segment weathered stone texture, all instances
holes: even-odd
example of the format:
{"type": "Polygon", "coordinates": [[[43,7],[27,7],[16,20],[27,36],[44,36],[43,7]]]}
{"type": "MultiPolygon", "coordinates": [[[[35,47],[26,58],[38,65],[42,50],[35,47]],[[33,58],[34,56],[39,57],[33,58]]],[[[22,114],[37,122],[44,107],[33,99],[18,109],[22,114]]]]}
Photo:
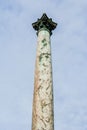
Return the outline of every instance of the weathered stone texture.
{"type": "Polygon", "coordinates": [[[39,31],[38,36],[37,54],[36,59],[35,77],[34,92],[33,107],[32,126],[32,130],[54,130],[54,123],[53,106],[53,89],[52,78],[52,74],[51,57],[51,50],[50,35],[49,31],[43,29],[39,31]]]}

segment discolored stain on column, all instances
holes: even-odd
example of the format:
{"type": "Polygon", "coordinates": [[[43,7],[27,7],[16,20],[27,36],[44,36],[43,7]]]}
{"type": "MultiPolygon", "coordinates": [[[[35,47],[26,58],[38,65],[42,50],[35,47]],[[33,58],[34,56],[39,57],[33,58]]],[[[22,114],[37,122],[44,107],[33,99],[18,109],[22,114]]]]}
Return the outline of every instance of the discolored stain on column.
{"type": "Polygon", "coordinates": [[[35,70],[35,74],[34,91],[33,104],[32,121],[32,130],[54,130],[54,120],[53,103],[53,89],[52,72],[51,49],[51,44],[50,37],[52,33],[52,29],[53,30],[56,28],[57,24],[53,22],[51,18],[49,19],[46,14],[42,14],[44,15],[36,22],[32,24],[34,29],[37,31],[38,38],[37,45],[36,63],[35,70]]]}

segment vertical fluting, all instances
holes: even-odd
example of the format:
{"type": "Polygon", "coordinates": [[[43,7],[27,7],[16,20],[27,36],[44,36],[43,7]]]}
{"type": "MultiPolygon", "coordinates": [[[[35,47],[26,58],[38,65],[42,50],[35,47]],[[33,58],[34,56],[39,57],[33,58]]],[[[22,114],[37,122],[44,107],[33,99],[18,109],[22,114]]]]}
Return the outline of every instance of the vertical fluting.
{"type": "Polygon", "coordinates": [[[35,76],[34,93],[33,105],[33,109],[32,130],[53,130],[54,128],[54,122],[53,105],[53,88],[52,77],[52,73],[51,56],[50,34],[49,31],[45,30],[46,29],[41,29],[38,34],[37,51],[36,59],[35,76]]]}

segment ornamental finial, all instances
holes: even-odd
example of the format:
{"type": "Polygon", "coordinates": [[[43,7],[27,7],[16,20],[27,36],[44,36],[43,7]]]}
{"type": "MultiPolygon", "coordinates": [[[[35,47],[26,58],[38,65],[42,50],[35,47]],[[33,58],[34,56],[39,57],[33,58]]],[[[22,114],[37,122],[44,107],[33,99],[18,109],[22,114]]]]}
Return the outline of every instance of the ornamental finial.
{"type": "Polygon", "coordinates": [[[38,32],[39,30],[43,28],[48,30],[50,32],[50,36],[52,33],[52,29],[53,31],[56,27],[57,25],[58,24],[54,22],[53,23],[52,18],[47,18],[49,17],[45,14],[47,13],[44,13],[41,18],[36,21],[38,22],[32,23],[33,28],[38,32]]]}

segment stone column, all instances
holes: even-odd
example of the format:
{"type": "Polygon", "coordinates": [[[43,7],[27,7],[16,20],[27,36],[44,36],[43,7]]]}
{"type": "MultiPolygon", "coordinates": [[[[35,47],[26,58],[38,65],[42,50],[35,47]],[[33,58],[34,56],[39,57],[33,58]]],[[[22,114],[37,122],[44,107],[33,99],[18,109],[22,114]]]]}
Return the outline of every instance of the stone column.
{"type": "Polygon", "coordinates": [[[40,20],[39,18],[38,21],[32,24],[34,29],[37,30],[38,39],[37,44],[36,64],[35,69],[35,74],[34,91],[33,106],[32,123],[32,130],[54,130],[54,120],[53,103],[53,89],[52,76],[52,72],[51,49],[50,35],[52,34],[52,30],[55,29],[57,24],[52,21],[52,19],[49,19],[46,14],[43,14],[43,15],[40,20]]]}

